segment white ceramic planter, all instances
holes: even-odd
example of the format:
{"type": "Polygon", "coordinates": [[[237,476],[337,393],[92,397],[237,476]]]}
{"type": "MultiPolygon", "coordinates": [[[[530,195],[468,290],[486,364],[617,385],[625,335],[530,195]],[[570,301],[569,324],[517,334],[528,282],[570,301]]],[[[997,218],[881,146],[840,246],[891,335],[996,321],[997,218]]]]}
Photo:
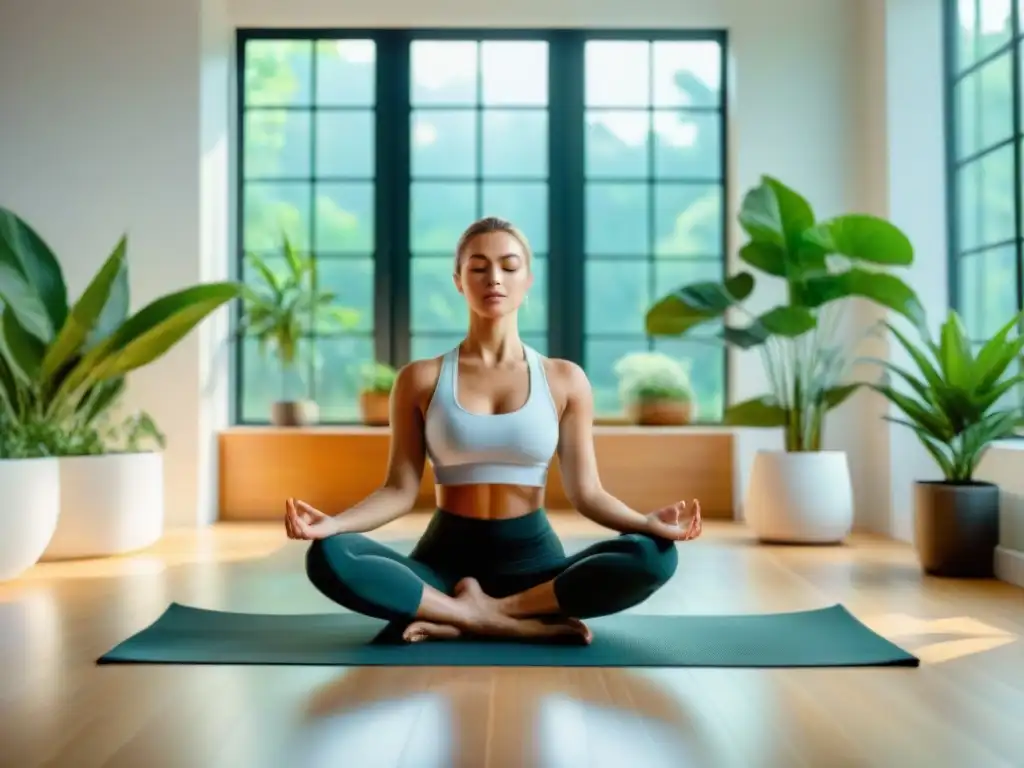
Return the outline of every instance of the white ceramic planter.
{"type": "Polygon", "coordinates": [[[162,453],[137,453],[60,458],[61,511],[56,531],[44,555],[43,560],[55,560],[107,556],[143,549],[159,540],[164,530],[164,482],[162,453]]]}
{"type": "Polygon", "coordinates": [[[54,533],[60,511],[60,487],[59,465],[57,459],[43,458],[39,459],[0,459],[0,581],[10,580],[18,576],[39,561],[54,533]]]}
{"type": "Polygon", "coordinates": [[[758,538],[766,542],[824,544],[840,542],[850,533],[853,522],[853,493],[846,453],[841,451],[799,452],[768,451],[759,451],[755,457],[744,505],[744,516],[758,538]]]}

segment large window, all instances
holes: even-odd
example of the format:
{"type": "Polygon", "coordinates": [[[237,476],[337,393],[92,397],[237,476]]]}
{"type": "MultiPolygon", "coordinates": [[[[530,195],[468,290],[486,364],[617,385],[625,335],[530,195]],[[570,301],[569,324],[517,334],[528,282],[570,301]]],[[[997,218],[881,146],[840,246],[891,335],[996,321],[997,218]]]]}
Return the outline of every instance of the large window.
{"type": "Polygon", "coordinates": [[[1021,195],[1022,154],[1021,43],[1021,14],[1024,4],[1021,0],[946,0],[949,132],[948,136],[950,203],[950,303],[958,309],[975,344],[981,345],[1022,308],[1021,259],[1022,252],[1021,195]]]}
{"type": "Polygon", "coordinates": [[[689,363],[702,422],[718,420],[724,404],[726,351],[713,337],[679,340],[650,339],[644,335],[644,312],[663,293],[685,282],[722,279],[725,268],[725,42],[724,34],[554,31],[243,31],[238,35],[241,150],[239,168],[239,270],[249,280],[243,254],[255,251],[278,266],[282,235],[316,260],[321,286],[338,294],[340,303],[359,314],[355,328],[313,328],[298,346],[302,364],[289,379],[248,340],[237,345],[235,420],[244,423],[266,422],[272,400],[304,396],[318,401],[322,422],[357,422],[359,370],[373,359],[396,366],[449,349],[464,336],[466,307],[452,283],[453,251],[458,236],[471,221],[486,214],[507,217],[524,229],[535,251],[535,284],[519,316],[523,340],[548,355],[582,363],[592,381],[599,416],[613,417],[621,411],[613,364],[626,353],[655,349],[689,363]]]}

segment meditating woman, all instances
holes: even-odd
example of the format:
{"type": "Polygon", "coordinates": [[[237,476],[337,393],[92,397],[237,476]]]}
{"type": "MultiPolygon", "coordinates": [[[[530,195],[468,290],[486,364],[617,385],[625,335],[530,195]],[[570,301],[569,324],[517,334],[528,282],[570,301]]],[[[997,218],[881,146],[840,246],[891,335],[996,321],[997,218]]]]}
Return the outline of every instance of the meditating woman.
{"type": "Polygon", "coordinates": [[[328,598],[353,611],[386,620],[409,642],[474,635],[590,641],[592,632],[581,620],[618,612],[642,602],[668,581],[677,568],[677,543],[701,535],[700,504],[679,502],[645,515],[633,510],[601,488],[592,440],[593,406],[591,387],[581,367],[565,360],[545,358],[521,341],[517,327],[518,310],[533,284],[531,249],[525,236],[507,221],[488,217],[471,225],[457,243],[453,280],[471,310],[466,339],[441,357],[411,362],[399,371],[390,397],[390,462],[383,485],[360,503],[332,517],[294,498],[286,501],[285,527],[291,539],[313,540],[306,557],[307,577],[328,598]],[[544,492],[550,460],[557,451],[567,498],[582,515],[619,534],[567,557],[544,511],[544,492]],[[407,557],[363,535],[411,511],[418,494],[425,460],[429,457],[435,477],[438,509],[411,554],[407,557]]]}

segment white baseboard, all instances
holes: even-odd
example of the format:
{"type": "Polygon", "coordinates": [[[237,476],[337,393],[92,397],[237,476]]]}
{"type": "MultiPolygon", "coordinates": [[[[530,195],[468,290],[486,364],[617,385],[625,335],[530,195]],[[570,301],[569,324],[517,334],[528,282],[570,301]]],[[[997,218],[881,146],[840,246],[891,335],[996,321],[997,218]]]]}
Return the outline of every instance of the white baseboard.
{"type": "Polygon", "coordinates": [[[998,579],[1020,587],[1024,587],[1024,552],[1010,549],[1002,546],[997,546],[995,554],[995,572],[998,579]]]}

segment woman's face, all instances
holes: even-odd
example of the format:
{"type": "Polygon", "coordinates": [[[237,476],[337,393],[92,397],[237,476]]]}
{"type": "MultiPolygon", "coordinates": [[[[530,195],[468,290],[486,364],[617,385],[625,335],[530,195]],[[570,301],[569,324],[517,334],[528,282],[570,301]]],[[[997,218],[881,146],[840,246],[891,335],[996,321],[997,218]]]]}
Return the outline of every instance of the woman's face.
{"type": "Polygon", "coordinates": [[[533,280],[525,250],[515,237],[505,232],[493,232],[476,236],[467,243],[462,254],[459,273],[454,276],[456,287],[465,297],[472,312],[484,317],[497,318],[511,313],[518,309],[532,284],[533,280]]]}

